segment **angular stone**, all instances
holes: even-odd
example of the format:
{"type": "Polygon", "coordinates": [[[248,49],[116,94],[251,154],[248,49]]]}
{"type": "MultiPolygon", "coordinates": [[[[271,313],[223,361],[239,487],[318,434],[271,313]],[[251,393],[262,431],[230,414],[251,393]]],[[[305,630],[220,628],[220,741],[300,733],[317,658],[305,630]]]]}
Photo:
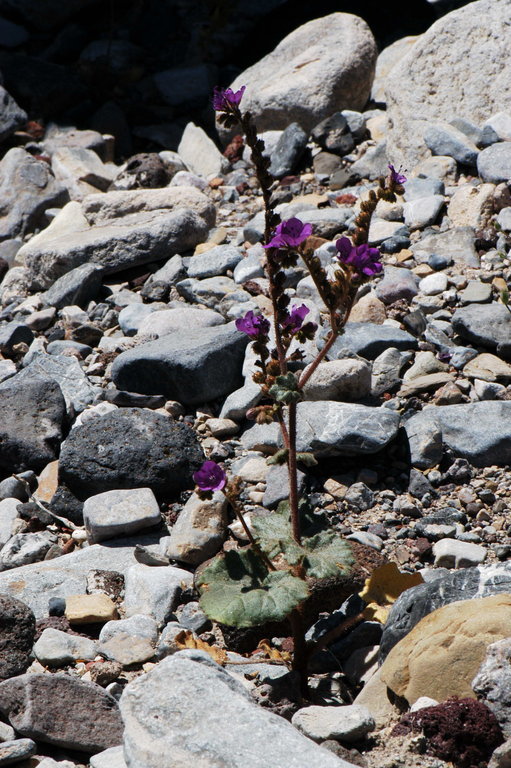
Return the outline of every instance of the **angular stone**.
{"type": "Polygon", "coordinates": [[[249,338],[238,332],[232,322],[220,327],[191,330],[186,333],[170,335],[127,351],[117,357],[112,368],[112,377],[118,388],[149,394],[163,394],[168,398],[187,404],[203,403],[228,394],[241,385],[241,368],[245,348],[249,338]]]}
{"type": "Polygon", "coordinates": [[[62,446],[60,461],[60,478],[75,495],[84,499],[99,492],[129,488],[150,488],[158,498],[167,497],[192,484],[191,474],[202,464],[203,456],[195,435],[189,427],[161,414],[138,408],[123,408],[90,420],[72,431],[62,446]]]}
{"type": "Polygon", "coordinates": [[[52,167],[56,180],[62,184],[67,190],[71,199],[81,201],[86,195],[95,193],[99,190],[106,191],[117,174],[117,167],[112,163],[104,164],[96,152],[91,149],[80,147],[60,146],[52,153],[52,167]]]}
{"type": "Polygon", "coordinates": [[[198,565],[216,554],[221,548],[226,535],[227,519],[227,500],[221,492],[216,492],[211,500],[202,500],[194,494],[188,500],[180,513],[176,522],[172,528],[166,551],[167,557],[192,565],[198,565]]]}
{"type": "Polygon", "coordinates": [[[2,201],[2,214],[0,218],[0,240],[17,237],[22,237],[45,224],[44,213],[47,208],[58,207],[66,203],[69,198],[67,190],[54,177],[49,166],[46,162],[37,159],[20,147],[9,149],[0,162],[0,197],[2,201]]]}
{"type": "Polygon", "coordinates": [[[30,664],[30,658],[35,632],[35,616],[25,603],[6,594],[0,594],[0,681],[23,673],[30,664]]]}
{"type": "Polygon", "coordinates": [[[477,160],[478,150],[474,143],[461,131],[452,125],[444,123],[436,123],[428,127],[424,133],[424,141],[426,145],[431,151],[433,155],[450,156],[462,165],[474,166],[477,160]]]}
{"type": "Polygon", "coordinates": [[[60,278],[45,292],[40,296],[43,302],[58,309],[71,305],[84,307],[97,296],[102,284],[103,267],[88,262],[72,270],[60,278]]]}
{"type": "Polygon", "coordinates": [[[435,223],[442,208],[445,202],[444,197],[439,195],[435,195],[418,199],[407,203],[403,206],[404,218],[405,223],[411,231],[418,229],[422,229],[435,223]]]}
{"type": "Polygon", "coordinates": [[[99,650],[108,660],[119,662],[122,666],[127,667],[136,664],[142,664],[153,658],[155,654],[155,648],[147,639],[122,633],[118,633],[109,640],[101,644],[99,650]]]}
{"type": "Polygon", "coordinates": [[[76,201],[65,207],[49,226],[23,246],[18,253],[29,269],[34,287],[48,288],[62,275],[83,264],[91,262],[103,266],[106,273],[112,273],[150,262],[168,258],[168,253],[189,250],[204,240],[215,219],[214,205],[200,192],[190,187],[117,191],[88,196],[80,207],[76,201]]]}
{"type": "Polygon", "coordinates": [[[84,521],[89,540],[94,543],[103,540],[131,534],[150,526],[157,525],[161,520],[161,515],[157,501],[152,491],[148,488],[138,488],[129,490],[113,490],[91,496],[85,501],[83,509],[84,521]]]}
{"type": "Polygon", "coordinates": [[[380,669],[380,678],[399,696],[404,696],[411,705],[421,696],[429,696],[440,702],[452,696],[476,698],[471,683],[486,653],[487,646],[508,636],[508,628],[511,617],[511,594],[503,594],[454,602],[440,608],[424,617],[389,653],[380,669]],[[433,668],[436,674],[431,674],[433,668]]]}
{"type": "Polygon", "coordinates": [[[45,555],[55,541],[54,535],[47,531],[24,534],[16,534],[3,546],[0,556],[0,562],[3,570],[20,567],[27,564],[43,560],[45,555]]]}
{"type": "Polygon", "coordinates": [[[436,465],[441,461],[443,453],[442,431],[434,414],[428,415],[428,412],[423,410],[414,415],[403,423],[404,428],[409,442],[410,460],[412,466],[421,469],[426,469],[436,465]]]}
{"type": "Polygon", "coordinates": [[[386,304],[390,304],[400,299],[410,300],[418,294],[417,280],[415,275],[409,270],[404,268],[386,267],[384,271],[383,279],[378,284],[375,291],[377,297],[386,304]]]}
{"type": "Polygon", "coordinates": [[[219,313],[209,309],[204,309],[196,308],[185,305],[181,308],[161,309],[148,314],[140,323],[137,333],[140,335],[153,334],[159,337],[172,333],[179,334],[194,329],[218,326],[224,324],[224,319],[219,313]]]}
{"type": "Polygon", "coordinates": [[[445,232],[429,234],[425,236],[417,243],[411,246],[411,249],[415,259],[420,262],[427,261],[432,254],[440,255],[457,263],[464,264],[468,266],[475,267],[479,267],[479,258],[475,249],[474,243],[475,237],[474,230],[470,227],[456,227],[445,232]]]}
{"type": "Polygon", "coordinates": [[[42,378],[52,380],[59,386],[65,401],[68,414],[72,418],[93,402],[95,394],[95,390],[76,358],[62,355],[50,355],[43,352],[37,352],[32,357],[28,366],[19,373],[12,380],[12,385],[24,388],[28,382],[42,378]]]}
{"type": "Polygon", "coordinates": [[[123,726],[116,700],[98,685],[77,680],[65,675],[25,674],[0,683],[0,711],[7,716],[11,724],[19,734],[46,743],[90,753],[94,753],[122,743],[123,726]]]}
{"type": "Polygon", "coordinates": [[[255,704],[244,687],[226,671],[207,658],[205,654],[194,651],[183,651],[165,659],[146,675],[129,684],[124,691],[120,704],[125,726],[124,746],[127,763],[142,768],[161,768],[170,754],[184,766],[195,763],[199,754],[205,768],[226,768],[233,765],[233,754],[237,764],[252,768],[266,768],[271,765],[293,768],[352,768],[350,764],[314,744],[299,733],[290,723],[255,704]],[[190,701],[195,703],[190,709],[190,701]]]}
{"type": "Polygon", "coordinates": [[[389,392],[396,388],[401,382],[400,370],[403,366],[405,361],[401,352],[393,347],[389,347],[376,358],[373,363],[371,375],[371,393],[375,396],[380,396],[385,392],[389,392]]]}
{"type": "Polygon", "coordinates": [[[482,353],[467,362],[463,369],[463,375],[472,378],[480,379],[489,382],[502,381],[506,382],[511,380],[511,365],[505,362],[498,357],[488,353],[482,353]]]}
{"type": "Polygon", "coordinates": [[[478,173],[483,181],[498,184],[502,182],[508,182],[511,177],[511,147],[508,141],[504,141],[492,145],[481,151],[478,156],[477,167],[478,173]]]}
{"type": "Polygon", "coordinates": [[[481,228],[487,225],[493,213],[493,199],[495,188],[494,184],[484,183],[479,185],[467,184],[459,186],[449,201],[447,213],[451,222],[454,227],[462,227],[467,226],[476,228],[481,228]]]}
{"type": "Polygon", "coordinates": [[[334,343],[328,355],[332,359],[340,355],[342,358],[342,349],[347,349],[370,360],[374,359],[388,348],[393,347],[399,350],[417,349],[417,341],[414,336],[392,325],[379,324],[368,322],[348,322],[345,327],[345,331],[334,343]]]}
{"type": "Polygon", "coordinates": [[[298,123],[292,121],[284,130],[275,148],[271,154],[271,163],[269,171],[275,178],[279,179],[292,173],[295,169],[297,164],[304,152],[308,141],[308,134],[302,129],[298,123]]]}
{"type": "Polygon", "coordinates": [[[47,463],[54,460],[57,456],[62,438],[66,409],[64,398],[58,384],[54,381],[39,378],[30,380],[24,379],[23,388],[16,384],[17,375],[0,384],[0,395],[2,403],[2,419],[0,425],[0,475],[4,476],[29,469],[41,471],[47,463]]]}
{"type": "Polygon", "coordinates": [[[60,630],[49,627],[44,630],[34,646],[33,652],[38,660],[43,666],[56,667],[64,666],[68,664],[73,664],[78,660],[86,661],[94,659],[98,652],[98,644],[89,638],[69,634],[60,630]]]}
{"type": "Polygon", "coordinates": [[[336,360],[320,363],[317,368],[304,387],[304,396],[306,400],[314,401],[319,400],[328,400],[341,401],[362,399],[370,393],[371,385],[371,369],[365,361],[347,358],[340,360],[336,360]]]}
{"type": "Polygon", "coordinates": [[[127,618],[140,613],[152,617],[162,626],[168,621],[172,612],[177,605],[183,590],[192,586],[194,576],[189,572],[173,566],[161,567],[153,567],[141,564],[137,564],[130,567],[126,576],[125,599],[124,605],[127,618]]]}
{"type": "Polygon", "coordinates": [[[5,766],[24,761],[31,757],[37,750],[37,745],[32,739],[14,739],[16,740],[6,741],[0,744],[0,766],[5,766]]]}
{"type": "Polygon", "coordinates": [[[218,176],[228,169],[229,163],[203,129],[192,122],[189,122],[184,131],[178,147],[178,153],[184,162],[193,172],[206,178],[218,176]]]}
{"type": "Polygon", "coordinates": [[[399,418],[398,414],[386,408],[375,408],[354,404],[345,404],[325,401],[299,403],[297,410],[297,446],[299,451],[304,452],[312,451],[317,457],[361,455],[376,453],[391,441],[397,433],[399,418]]]}
{"type": "Polygon", "coordinates": [[[442,606],[456,601],[471,600],[476,597],[486,597],[492,595],[511,592],[511,563],[507,562],[457,570],[445,573],[433,581],[411,588],[400,595],[390,610],[383,632],[380,649],[380,660],[385,659],[390,650],[416,626],[421,619],[442,606]]]}
{"type": "Polygon", "coordinates": [[[193,256],[188,267],[188,273],[189,277],[201,279],[225,274],[230,270],[234,270],[238,263],[243,259],[243,255],[239,249],[231,245],[218,245],[201,254],[193,256]]]}
{"type": "Polygon", "coordinates": [[[511,315],[503,305],[499,304],[484,305],[470,305],[457,310],[452,317],[452,322],[454,330],[463,340],[492,349],[497,348],[499,344],[505,344],[509,342],[511,330],[511,315]]]}
{"type": "Polygon", "coordinates": [[[438,567],[453,568],[461,568],[472,567],[481,564],[486,558],[487,552],[485,547],[471,543],[448,538],[444,538],[433,545],[433,554],[435,558],[434,564],[438,567]]]}
{"type": "MultiPolygon", "coordinates": [[[[235,92],[244,84],[246,88],[242,103],[243,109],[252,112],[260,132],[270,129],[284,129],[292,122],[297,122],[305,131],[309,131],[321,120],[335,113],[340,108],[358,110],[363,109],[369,96],[377,55],[376,43],[368,27],[362,19],[350,14],[334,13],[305,23],[283,39],[272,52],[238,76],[230,86],[235,92]],[[321,80],[328,86],[319,90],[315,85],[321,80]],[[341,48],[336,43],[340,38],[345,42],[341,48]],[[298,102],[295,96],[296,92],[301,94],[298,102]]],[[[222,138],[227,138],[229,133],[216,124],[222,138]]]]}
{"type": "Polygon", "coordinates": [[[70,624],[82,625],[107,622],[117,618],[117,610],[115,604],[110,597],[103,593],[97,593],[95,594],[87,594],[67,595],[66,602],[65,615],[70,624]]]}
{"type": "Polygon", "coordinates": [[[469,281],[466,288],[459,292],[460,301],[462,305],[477,303],[486,303],[492,300],[492,288],[491,284],[482,282],[478,280],[469,281]]]}
{"type": "Polygon", "coordinates": [[[508,637],[487,646],[486,654],[472,682],[471,686],[478,698],[483,701],[495,715],[506,738],[511,739],[511,638],[508,637]]]}
{"type": "Polygon", "coordinates": [[[358,705],[334,706],[313,706],[304,707],[296,712],[292,718],[293,725],[304,734],[315,741],[321,741],[327,739],[334,739],[346,742],[355,742],[362,738],[375,728],[375,722],[370,712],[365,707],[358,705]]]}

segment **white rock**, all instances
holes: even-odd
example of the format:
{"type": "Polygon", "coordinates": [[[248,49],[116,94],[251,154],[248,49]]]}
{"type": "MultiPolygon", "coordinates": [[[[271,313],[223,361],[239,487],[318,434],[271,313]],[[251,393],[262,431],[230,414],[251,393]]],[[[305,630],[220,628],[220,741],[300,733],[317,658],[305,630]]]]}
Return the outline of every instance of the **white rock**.
{"type": "Polygon", "coordinates": [[[410,708],[410,712],[415,712],[421,709],[432,706],[436,706],[438,703],[438,701],[432,698],[426,696],[422,696],[415,701],[410,708]]]}
{"type": "Polygon", "coordinates": [[[140,614],[135,614],[129,618],[107,622],[102,628],[99,637],[100,642],[104,643],[119,634],[127,634],[132,636],[146,639],[153,643],[157,642],[158,636],[158,626],[156,621],[152,618],[146,615],[140,614]]]}
{"type": "MultiPolygon", "coordinates": [[[[89,762],[91,768],[127,768],[124,758],[124,751],[122,746],[113,747],[91,756],[89,762]]],[[[38,767],[41,765],[41,762],[38,767]]]]}
{"type": "MultiPolygon", "coordinates": [[[[324,118],[328,117],[340,108],[356,110],[363,109],[369,97],[377,55],[376,43],[367,24],[360,17],[343,13],[334,13],[311,21],[297,28],[281,41],[273,51],[238,76],[230,86],[235,91],[246,85],[242,106],[253,114],[259,130],[284,129],[292,122],[297,122],[305,131],[309,131],[324,118]]],[[[225,138],[230,133],[218,125],[219,134],[225,138]]]]}
{"type": "Polygon", "coordinates": [[[35,644],[33,651],[39,662],[45,666],[56,667],[72,664],[78,660],[90,660],[94,659],[98,651],[98,647],[96,643],[88,638],[70,634],[51,627],[45,629],[35,644]]]}
{"type": "Polygon", "coordinates": [[[148,488],[136,488],[138,489],[117,490],[107,491],[90,497],[85,501],[83,509],[84,522],[90,542],[95,543],[102,540],[131,534],[148,527],[158,524],[162,519],[157,501],[152,490],[148,488]]]}
{"type": "Polygon", "coordinates": [[[212,500],[201,500],[195,493],[188,499],[172,529],[165,554],[172,559],[194,565],[198,565],[214,555],[220,550],[225,539],[227,522],[226,512],[227,506],[227,500],[222,492],[214,492],[212,500]]]}
{"type": "Polygon", "coordinates": [[[405,203],[403,208],[405,224],[412,230],[421,229],[434,223],[436,220],[440,211],[444,204],[444,197],[440,195],[433,195],[405,203]]]}
{"type": "Polygon", "coordinates": [[[138,330],[138,335],[151,334],[159,337],[174,332],[183,331],[192,328],[199,328],[216,326],[224,323],[224,318],[218,313],[210,309],[200,309],[184,305],[182,308],[175,308],[156,311],[149,314],[141,323],[138,330]]]}
{"type": "Polygon", "coordinates": [[[192,586],[193,580],[193,574],[182,569],[171,566],[163,567],[155,567],[137,564],[130,567],[126,575],[125,590],[125,611],[127,618],[139,613],[153,617],[161,626],[165,623],[176,606],[183,590],[192,586]]]}
{"type": "Polygon", "coordinates": [[[388,76],[393,68],[411,48],[419,38],[416,36],[406,36],[395,41],[383,49],[380,53],[377,60],[375,74],[371,94],[371,99],[376,102],[385,102],[385,83],[388,76]]]}
{"type": "Polygon", "coordinates": [[[336,739],[348,742],[357,741],[375,728],[374,718],[366,707],[359,705],[347,705],[345,706],[308,706],[297,711],[292,718],[293,725],[310,738],[316,741],[328,739],[336,739]]]}
{"type": "Polygon", "coordinates": [[[304,387],[304,395],[306,400],[324,400],[345,401],[362,399],[370,393],[371,385],[371,367],[364,361],[346,358],[348,359],[335,360],[320,363],[304,387]]]}
{"type": "Polygon", "coordinates": [[[436,272],[423,278],[419,284],[419,291],[426,295],[437,295],[448,289],[448,280],[446,275],[442,272],[436,272]]]}
{"type": "Polygon", "coordinates": [[[424,131],[431,122],[450,121],[454,116],[466,118],[477,125],[488,119],[503,106],[502,94],[511,90],[511,74],[508,68],[502,66],[502,55],[511,47],[511,28],[509,21],[511,5],[509,1],[479,0],[443,16],[424,33],[389,73],[385,86],[388,116],[392,124],[388,139],[388,156],[396,167],[401,165],[410,169],[421,159],[429,155],[423,139],[424,131]],[[491,35],[481,35],[481,29],[491,29],[491,35]]]}
{"type": "Polygon", "coordinates": [[[13,523],[18,517],[17,507],[21,503],[19,499],[11,498],[7,498],[0,501],[0,548],[4,546],[6,542],[10,539],[13,534],[13,523]]]}
{"type": "Polygon", "coordinates": [[[501,111],[493,115],[483,123],[483,127],[487,125],[493,128],[501,141],[511,140],[511,114],[506,112],[501,111]]]}
{"type": "Polygon", "coordinates": [[[479,565],[485,560],[487,553],[485,547],[473,543],[461,541],[450,538],[445,538],[436,542],[433,546],[433,553],[435,557],[434,565],[438,567],[455,568],[465,568],[479,565]]]}
{"type": "Polygon", "coordinates": [[[191,122],[187,124],[178,147],[178,154],[190,170],[206,178],[218,176],[228,169],[229,163],[203,129],[191,122]]]}

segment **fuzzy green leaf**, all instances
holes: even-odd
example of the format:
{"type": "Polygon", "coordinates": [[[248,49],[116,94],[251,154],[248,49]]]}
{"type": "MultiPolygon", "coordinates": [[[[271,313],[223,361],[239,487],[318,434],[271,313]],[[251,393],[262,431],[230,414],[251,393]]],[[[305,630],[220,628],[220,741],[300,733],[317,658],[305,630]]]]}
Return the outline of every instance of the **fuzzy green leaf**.
{"type": "Polygon", "coordinates": [[[302,602],[308,597],[309,591],[305,582],[286,571],[269,571],[260,557],[251,549],[239,551],[232,550],[215,558],[204,570],[197,584],[201,596],[200,603],[202,609],[210,619],[229,626],[244,627],[260,625],[270,621],[282,621],[302,602]]]}
{"type": "Polygon", "coordinates": [[[317,466],[318,462],[312,453],[308,452],[298,452],[296,457],[297,461],[303,463],[307,467],[317,466]]]}
{"type": "Polygon", "coordinates": [[[298,383],[296,378],[292,372],[290,372],[285,375],[276,376],[275,383],[269,390],[269,394],[275,401],[287,404],[298,402],[301,398],[301,393],[298,388],[298,383]]]}
{"type": "Polygon", "coordinates": [[[266,459],[266,463],[269,465],[282,465],[286,463],[288,458],[288,449],[280,449],[274,454],[266,459]]]}
{"type": "Polygon", "coordinates": [[[308,576],[319,579],[338,576],[340,569],[349,572],[354,562],[351,546],[337,534],[333,531],[323,531],[303,541],[303,547],[306,552],[303,564],[308,576]]]}

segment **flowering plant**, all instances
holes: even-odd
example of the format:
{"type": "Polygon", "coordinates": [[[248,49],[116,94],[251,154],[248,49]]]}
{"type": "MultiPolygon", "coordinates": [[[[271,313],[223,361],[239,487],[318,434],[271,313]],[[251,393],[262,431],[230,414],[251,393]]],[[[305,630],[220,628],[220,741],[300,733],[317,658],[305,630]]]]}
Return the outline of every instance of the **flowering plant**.
{"type": "Polygon", "coordinates": [[[263,197],[265,217],[264,248],[266,253],[265,266],[271,304],[271,319],[250,311],[236,321],[236,328],[250,338],[258,358],[253,379],[261,387],[265,402],[251,409],[247,415],[260,423],[279,422],[283,447],[269,459],[269,463],[288,465],[289,501],[281,504],[273,514],[255,519],[249,527],[239,500],[240,482],[236,477],[228,481],[222,468],[208,460],[194,476],[200,495],[223,489],[242,526],[249,544],[248,548],[228,551],[217,556],[201,573],[197,581],[203,610],[211,618],[225,625],[243,627],[288,619],[292,628],[294,645],[293,668],[301,672],[303,687],[306,691],[308,651],[305,644],[302,608],[310,593],[310,580],[330,578],[350,569],[353,561],[350,545],[327,527],[323,518],[308,513],[304,501],[298,498],[297,465],[311,466],[317,462],[312,453],[297,453],[297,404],[303,397],[304,387],[345,326],[360,285],[382,271],[380,251],[368,244],[369,225],[379,199],[394,201],[396,192],[401,193],[405,178],[389,165],[390,172],[361,204],[351,239],[342,236],[336,243],[337,256],[330,273],[325,270],[310,241],[313,228],[296,217],[282,221],[275,212],[272,197],[273,178],[268,171],[270,161],[263,153],[264,143],[258,136],[250,114],[241,112],[240,105],[245,87],[237,91],[216,89],[213,102],[222,122],[229,127],[239,122],[245,135],[263,197]],[[311,310],[304,304],[291,306],[290,296],[286,293],[284,268],[296,265],[300,257],[308,270],[328,313],[329,331],[324,344],[310,365],[299,370],[305,355],[296,344],[315,337],[317,324],[305,321],[311,310]]]}

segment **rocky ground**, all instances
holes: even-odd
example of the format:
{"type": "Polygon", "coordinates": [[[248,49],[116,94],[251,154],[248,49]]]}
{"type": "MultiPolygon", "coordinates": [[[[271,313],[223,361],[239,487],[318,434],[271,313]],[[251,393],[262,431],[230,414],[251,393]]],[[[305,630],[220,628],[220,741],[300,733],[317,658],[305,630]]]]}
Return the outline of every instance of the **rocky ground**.
{"type": "MultiPolygon", "coordinates": [[[[207,456],[241,479],[246,519],[271,513],[288,494],[286,471],[265,461],[279,447],[276,425],[256,425],[244,416],[262,397],[252,378],[255,355],[233,322],[249,310],[270,313],[264,269],[262,200],[249,155],[237,134],[187,123],[175,151],[168,149],[119,158],[117,135],[29,123],[30,108],[4,91],[0,126],[3,143],[0,182],[0,764],[34,768],[268,767],[465,768],[511,766],[511,483],[511,313],[506,305],[511,273],[511,113],[502,111],[502,96],[511,86],[501,60],[509,48],[510,0],[480,0],[442,18],[420,38],[403,38],[379,54],[366,22],[340,13],[307,23],[233,82],[247,87],[244,103],[260,126],[275,178],[274,196],[282,219],[297,216],[313,225],[318,257],[329,266],[338,236],[350,233],[361,204],[391,161],[407,175],[402,199],[378,203],[368,241],[381,249],[384,273],[361,290],[344,333],[310,380],[298,409],[299,450],[313,450],[319,466],[299,474],[301,491],[354,546],[353,573],[321,588],[307,606],[308,642],[320,641],[321,649],[312,656],[309,700],[303,701],[288,663],[291,640],[285,624],[241,632],[212,624],[199,608],[193,573],[214,554],[246,543],[221,493],[203,502],[193,492],[192,474],[207,456]],[[492,37],[479,35],[491,18],[492,37]]],[[[301,266],[287,270],[287,292],[319,326],[315,339],[304,344],[306,365],[325,341],[326,319],[314,285],[301,266]]]]}

